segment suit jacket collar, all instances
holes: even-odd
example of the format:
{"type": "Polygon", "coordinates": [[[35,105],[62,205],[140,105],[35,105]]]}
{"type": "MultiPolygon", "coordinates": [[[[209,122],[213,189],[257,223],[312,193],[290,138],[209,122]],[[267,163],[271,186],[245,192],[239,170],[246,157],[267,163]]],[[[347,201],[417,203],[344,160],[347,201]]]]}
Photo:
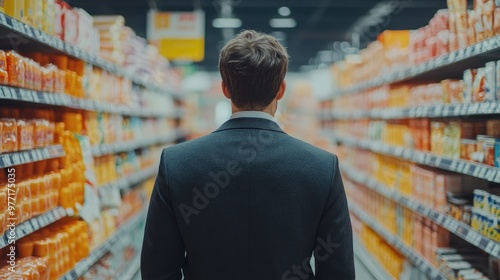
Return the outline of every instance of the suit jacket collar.
{"type": "Polygon", "coordinates": [[[267,119],[257,118],[235,118],[227,121],[213,133],[224,131],[238,129],[251,129],[266,130],[273,131],[281,133],[285,133],[279,126],[278,124],[274,122],[267,119]]]}

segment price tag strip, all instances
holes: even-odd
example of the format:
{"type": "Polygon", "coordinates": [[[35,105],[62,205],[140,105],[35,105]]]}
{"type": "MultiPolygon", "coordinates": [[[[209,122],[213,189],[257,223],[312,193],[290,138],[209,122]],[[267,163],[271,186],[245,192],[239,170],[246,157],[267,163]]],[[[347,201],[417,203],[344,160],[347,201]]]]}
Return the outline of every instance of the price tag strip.
{"type": "Polygon", "coordinates": [[[364,110],[344,111],[335,111],[332,115],[332,119],[345,120],[349,120],[367,118],[389,120],[409,118],[441,118],[465,116],[486,115],[495,114],[500,108],[500,102],[484,102],[486,103],[463,104],[436,105],[430,106],[429,105],[404,108],[392,108],[384,109],[376,108],[368,111],[364,110]]]}
{"type": "Polygon", "coordinates": [[[0,85],[0,99],[20,101],[55,106],[60,106],[91,111],[105,112],[131,116],[145,117],[149,118],[153,117],[160,118],[175,118],[179,116],[178,112],[171,113],[158,110],[154,111],[141,108],[132,108],[124,106],[119,106],[115,104],[87,99],[75,98],[67,94],[55,93],[49,93],[25,89],[15,88],[8,86],[0,85]]]}
{"type": "Polygon", "coordinates": [[[147,212],[147,207],[137,214],[132,218],[124,224],[113,234],[107,239],[98,247],[92,251],[88,257],[84,259],[77,263],[73,269],[64,275],[59,279],[63,280],[76,280],[83,276],[84,273],[86,272],[108,252],[109,252],[113,245],[124,235],[130,232],[140,224],[141,220],[144,220],[147,212]]]}
{"type": "Polygon", "coordinates": [[[455,172],[483,179],[496,183],[500,183],[500,168],[464,160],[454,159],[438,156],[431,153],[418,151],[416,150],[390,146],[378,141],[364,139],[360,140],[354,138],[332,135],[335,141],[359,148],[371,150],[373,152],[387,155],[408,160],[417,163],[441,169],[455,172]]]}
{"type": "Polygon", "coordinates": [[[448,230],[464,240],[470,243],[478,248],[495,257],[500,259],[500,243],[494,241],[476,231],[466,224],[457,220],[446,214],[437,211],[425,205],[418,202],[412,198],[409,198],[401,195],[388,187],[381,184],[371,177],[351,167],[343,167],[342,171],[350,180],[363,185],[374,191],[419,214],[433,221],[437,224],[448,230]]]}
{"type": "Polygon", "coordinates": [[[56,145],[43,148],[26,151],[17,152],[4,154],[0,154],[0,168],[6,168],[19,165],[40,161],[50,159],[64,157],[65,153],[61,145],[56,145]]]}
{"type": "Polygon", "coordinates": [[[58,51],[82,60],[109,72],[127,79],[138,85],[142,86],[150,90],[160,92],[171,93],[171,91],[166,88],[159,85],[150,79],[142,78],[135,75],[127,74],[123,69],[112,63],[104,60],[94,54],[89,53],[77,47],[62,41],[55,37],[30,26],[0,12],[0,28],[9,31],[13,31],[15,36],[19,36],[28,41],[37,42],[58,51]]]}
{"type": "Polygon", "coordinates": [[[363,83],[358,86],[354,86],[346,89],[334,91],[332,95],[334,97],[343,95],[352,94],[372,88],[394,83],[413,80],[424,74],[430,74],[435,71],[446,71],[446,67],[451,67],[458,62],[462,62],[466,60],[473,59],[487,52],[498,51],[500,44],[498,36],[494,37],[463,49],[446,54],[424,63],[407,69],[395,69],[388,74],[368,81],[363,83]]]}
{"type": "Polygon", "coordinates": [[[433,280],[445,280],[447,279],[438,269],[428,262],[421,256],[412,249],[405,245],[403,241],[398,237],[390,233],[385,229],[372,217],[362,210],[355,204],[351,202],[350,207],[351,212],[386,240],[387,244],[388,243],[402,254],[420,270],[433,280]]]}
{"type": "Polygon", "coordinates": [[[103,144],[94,146],[91,148],[93,157],[99,157],[105,155],[118,153],[127,151],[134,150],[144,147],[161,144],[169,144],[176,140],[177,136],[177,132],[171,133],[155,137],[148,139],[144,139],[132,141],[120,142],[115,143],[111,144],[103,144]]]}
{"type": "MultiPolygon", "coordinates": [[[[66,217],[66,213],[62,207],[58,207],[38,216],[32,218],[16,226],[16,241],[34,232],[38,231],[38,230],[63,218],[66,217]]],[[[6,232],[0,239],[0,249],[6,247],[8,238],[6,232]]]]}

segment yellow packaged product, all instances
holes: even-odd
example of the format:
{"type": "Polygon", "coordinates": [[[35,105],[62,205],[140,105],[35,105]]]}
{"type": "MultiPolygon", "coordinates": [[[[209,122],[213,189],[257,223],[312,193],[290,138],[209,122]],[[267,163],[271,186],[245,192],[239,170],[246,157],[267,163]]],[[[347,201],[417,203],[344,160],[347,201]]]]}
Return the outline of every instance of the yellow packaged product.
{"type": "Polygon", "coordinates": [[[23,0],[5,0],[1,2],[0,1],[0,5],[3,5],[3,9],[4,13],[18,20],[24,20],[24,12],[25,4],[23,0]]]}

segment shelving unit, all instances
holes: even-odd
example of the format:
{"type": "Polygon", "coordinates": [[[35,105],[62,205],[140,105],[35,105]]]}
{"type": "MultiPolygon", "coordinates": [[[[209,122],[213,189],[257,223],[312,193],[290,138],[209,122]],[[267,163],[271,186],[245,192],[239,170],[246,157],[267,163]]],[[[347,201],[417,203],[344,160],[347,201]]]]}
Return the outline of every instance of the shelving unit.
{"type": "MultiPolygon", "coordinates": [[[[67,93],[56,93],[32,90],[5,85],[0,85],[0,102],[6,106],[32,107],[46,110],[75,109],[70,112],[91,111],[118,115],[154,119],[168,119],[177,120],[175,125],[179,127],[179,120],[184,116],[185,112],[177,106],[184,97],[150,75],[133,73],[100,57],[96,54],[90,53],[19,21],[0,12],[0,49],[13,49],[19,52],[31,52],[63,54],[83,61],[108,72],[113,75],[129,80],[135,85],[158,94],[171,95],[177,108],[168,110],[160,109],[153,109],[144,107],[121,105],[83,98],[76,98],[67,93]]],[[[98,157],[136,150],[153,146],[171,144],[182,138],[185,132],[178,127],[169,131],[155,131],[155,135],[137,135],[134,141],[121,142],[92,146],[91,151],[93,157],[98,157]]],[[[138,227],[145,218],[147,207],[118,228],[116,232],[92,252],[88,257],[81,261],[70,271],[59,279],[78,279],[83,275],[108,252],[121,237],[138,227]]],[[[4,154],[0,154],[0,168],[4,168],[66,156],[61,144],[37,149],[4,154]]],[[[35,232],[65,217],[74,215],[71,210],[60,207],[54,209],[16,226],[16,240],[35,232]]],[[[107,185],[98,187],[100,194],[111,190],[119,195],[122,190],[124,195],[128,190],[154,176],[159,168],[156,164],[124,178],[119,179],[107,185]]],[[[140,255],[136,255],[118,279],[131,279],[138,270],[140,263],[140,255]]],[[[0,239],[0,248],[8,246],[7,231],[0,239]]]]}
{"type": "Polygon", "coordinates": [[[330,134],[331,138],[334,141],[350,146],[365,149],[377,153],[391,156],[402,159],[411,161],[420,164],[467,175],[487,180],[491,182],[500,183],[500,168],[494,167],[488,165],[476,163],[464,160],[447,158],[430,153],[399,147],[394,147],[380,142],[363,139],[364,140],[358,140],[354,138],[341,136],[334,134],[330,134]]]}
{"type": "MultiPolygon", "coordinates": [[[[61,207],[57,207],[45,213],[24,222],[16,226],[16,238],[13,240],[18,240],[27,235],[32,233],[53,223],[67,216],[66,210],[61,207]]],[[[9,239],[8,236],[10,234],[8,230],[4,235],[0,237],[0,249],[6,247],[8,244],[9,239]]]]}
{"type": "Polygon", "coordinates": [[[134,150],[144,147],[156,145],[161,144],[166,144],[171,143],[180,138],[182,134],[181,130],[178,129],[163,135],[153,136],[147,140],[147,138],[133,141],[123,142],[119,142],[111,144],[105,144],[94,146],[92,148],[92,156],[97,157],[110,154],[114,154],[127,151],[134,150]]]}
{"type": "Polygon", "coordinates": [[[351,180],[357,183],[361,184],[407,208],[412,210],[416,213],[431,220],[466,241],[487,253],[495,257],[500,258],[500,243],[490,239],[476,231],[466,224],[455,219],[447,214],[439,212],[411,198],[403,196],[396,191],[391,189],[387,186],[382,185],[368,175],[359,170],[344,166],[342,169],[343,173],[351,180]]]}
{"type": "Polygon", "coordinates": [[[463,49],[446,54],[422,64],[404,69],[399,69],[381,77],[359,84],[350,88],[340,90],[333,92],[333,96],[338,96],[352,94],[368,89],[381,86],[386,84],[390,84],[402,82],[419,81],[425,80],[426,81],[432,80],[436,81],[456,77],[462,74],[465,69],[470,68],[475,68],[483,66],[487,62],[491,61],[500,54],[500,36],[496,36],[463,49]]]}
{"type": "MultiPolygon", "coordinates": [[[[374,44],[374,49],[359,52],[363,61],[355,65],[347,60],[333,65],[333,72],[337,74],[339,83],[348,82],[351,86],[340,88],[332,92],[331,99],[323,101],[318,117],[325,129],[323,134],[337,144],[349,148],[345,151],[362,150],[381,155],[425,166],[424,170],[429,170],[429,174],[445,174],[440,169],[481,179],[488,182],[484,187],[496,187],[500,182],[500,168],[471,161],[438,155],[434,152],[426,152],[415,149],[411,146],[399,147],[389,144],[384,139],[395,136],[398,128],[409,129],[415,134],[422,133],[422,139],[429,140],[440,135],[439,129],[430,132],[427,127],[419,127],[417,120],[413,126],[410,120],[421,119],[439,119],[435,121],[444,124],[449,120],[464,119],[486,125],[487,120],[497,119],[500,114],[500,101],[494,91],[491,96],[495,96],[496,100],[480,103],[471,103],[474,99],[465,93],[462,104],[442,104],[451,90],[440,92],[437,84],[430,84],[428,89],[425,84],[438,83],[450,79],[455,81],[464,78],[464,70],[483,68],[487,62],[500,62],[500,36],[493,37],[465,48],[445,54],[420,64],[404,67],[387,59],[383,62],[384,66],[393,67],[388,71],[378,71],[373,63],[368,62],[370,51],[377,51],[374,44]],[[377,128],[377,124],[386,125],[382,135],[364,134],[365,139],[355,133],[360,131],[353,128],[353,134],[340,130],[335,126],[340,123],[342,127],[359,124],[377,128]],[[366,62],[366,72],[360,71],[358,77],[372,77],[381,73],[378,77],[362,82],[355,83],[348,78],[351,72],[360,68],[366,62]],[[406,104],[407,107],[396,107],[382,108],[384,104],[391,106],[406,104]],[[418,105],[421,98],[426,105],[418,105]],[[436,101],[442,94],[443,101],[436,101]],[[380,87],[393,85],[387,89],[380,87]],[[368,124],[372,120],[380,122],[368,124]],[[409,87],[403,87],[398,91],[400,85],[409,87]],[[366,97],[367,102],[360,100],[366,97]]],[[[428,224],[436,224],[479,249],[494,258],[500,258],[500,243],[485,236],[468,225],[409,195],[400,193],[397,186],[387,186],[379,183],[374,174],[368,174],[355,168],[359,162],[353,161],[352,166],[344,166],[340,158],[343,177],[354,183],[353,188],[361,186],[367,187],[356,191],[365,191],[370,190],[386,198],[424,218],[428,224]]],[[[370,216],[350,201],[352,213],[385,239],[393,237],[384,235],[385,228],[373,221],[370,216]]],[[[409,62],[414,58],[420,61],[427,58],[416,36],[410,43],[410,47],[409,62]]],[[[412,248],[403,248],[403,255],[420,270],[426,271],[428,276],[433,273],[429,267],[421,266],[418,259],[411,255],[412,248]]],[[[380,47],[387,47],[383,52],[389,57],[396,54],[398,50],[391,52],[382,39],[379,41],[380,47]]],[[[428,27],[440,20],[444,23],[448,23],[448,18],[436,15],[428,27]]],[[[477,135],[486,133],[474,131],[472,136],[462,136],[475,141],[477,135]]],[[[405,213],[395,212],[395,219],[404,219],[405,213]]],[[[401,161],[391,159],[387,164],[388,168],[401,161]]],[[[424,242],[418,233],[414,242],[424,242]]],[[[398,244],[389,242],[395,248],[401,252],[398,244]]],[[[434,35],[424,34],[421,39],[426,38],[434,35]]],[[[422,179],[421,184],[433,184],[422,179]]],[[[388,31],[385,35],[390,36],[395,34],[388,31]]],[[[470,82],[476,85],[477,81],[473,78],[470,82]]],[[[449,7],[449,13],[453,13],[453,7],[449,7]]],[[[492,136],[490,126],[487,135],[492,136]]],[[[385,157],[376,159],[383,161],[385,157]]],[[[339,155],[344,151],[340,149],[339,155]]],[[[487,88],[492,89],[488,84],[487,88]]]]}
{"type": "Polygon", "coordinates": [[[16,152],[10,153],[0,154],[0,168],[6,168],[18,165],[30,163],[45,160],[63,157],[65,153],[61,145],[55,145],[42,148],[25,151],[16,152]]]}
{"type": "Polygon", "coordinates": [[[456,104],[444,105],[437,105],[419,106],[408,108],[395,108],[364,110],[344,111],[346,112],[337,111],[333,112],[327,111],[322,112],[322,120],[341,120],[372,119],[391,120],[395,119],[416,118],[441,118],[460,117],[486,115],[500,114],[500,102],[488,102],[486,103],[456,104]]]}
{"type": "Polygon", "coordinates": [[[92,251],[88,257],[84,259],[77,263],[73,269],[60,278],[60,280],[76,280],[80,277],[84,275],[86,271],[104,256],[121,237],[126,234],[132,229],[136,227],[141,221],[145,219],[147,212],[147,206],[141,212],[137,214],[124,224],[118,228],[114,234],[113,234],[107,239],[98,247],[92,251]]]}
{"type": "Polygon", "coordinates": [[[126,190],[154,176],[158,170],[158,165],[154,165],[150,167],[135,173],[127,177],[121,178],[117,180],[102,186],[98,186],[99,192],[107,192],[113,190],[126,190]]]}
{"type": "Polygon", "coordinates": [[[413,264],[419,269],[424,272],[432,280],[446,280],[447,278],[441,274],[439,270],[410,248],[404,244],[404,242],[398,237],[392,234],[385,229],[371,216],[365,212],[360,208],[356,204],[350,203],[350,211],[364,223],[372,229],[388,243],[392,246],[409,260],[413,264]]]}
{"type": "Polygon", "coordinates": [[[363,264],[376,280],[396,280],[389,274],[388,274],[378,261],[371,256],[371,255],[364,247],[357,238],[354,238],[354,254],[359,260],[363,264]]]}
{"type": "Polygon", "coordinates": [[[142,108],[130,108],[126,106],[99,101],[95,101],[82,98],[76,98],[66,94],[50,93],[31,90],[6,86],[0,86],[0,100],[7,100],[19,102],[27,102],[35,104],[56,106],[82,110],[93,111],[140,117],[163,118],[179,118],[183,116],[184,112],[181,110],[177,110],[173,112],[155,111],[145,110],[142,108]]]}
{"type": "Polygon", "coordinates": [[[0,47],[12,47],[13,45],[20,49],[36,49],[40,51],[63,53],[86,62],[107,71],[130,80],[137,84],[154,91],[163,92],[170,94],[174,96],[179,96],[170,89],[167,89],[161,86],[155,81],[150,78],[144,77],[139,77],[131,73],[128,73],[118,66],[103,59],[94,54],[91,54],[61,40],[6,15],[0,12],[0,37],[5,38],[0,41],[0,47]],[[26,44],[28,42],[31,44],[26,44]]]}

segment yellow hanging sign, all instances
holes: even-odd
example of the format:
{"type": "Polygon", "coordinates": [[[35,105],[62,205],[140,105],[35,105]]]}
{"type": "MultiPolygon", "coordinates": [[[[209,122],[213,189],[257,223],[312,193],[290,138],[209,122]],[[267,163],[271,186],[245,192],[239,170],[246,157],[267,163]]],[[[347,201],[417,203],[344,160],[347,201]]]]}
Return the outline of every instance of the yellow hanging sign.
{"type": "Polygon", "coordinates": [[[171,61],[180,60],[197,62],[201,62],[204,58],[205,34],[205,15],[203,11],[187,12],[162,12],[151,10],[148,15],[148,25],[147,36],[150,43],[157,46],[160,53],[171,61]]]}

